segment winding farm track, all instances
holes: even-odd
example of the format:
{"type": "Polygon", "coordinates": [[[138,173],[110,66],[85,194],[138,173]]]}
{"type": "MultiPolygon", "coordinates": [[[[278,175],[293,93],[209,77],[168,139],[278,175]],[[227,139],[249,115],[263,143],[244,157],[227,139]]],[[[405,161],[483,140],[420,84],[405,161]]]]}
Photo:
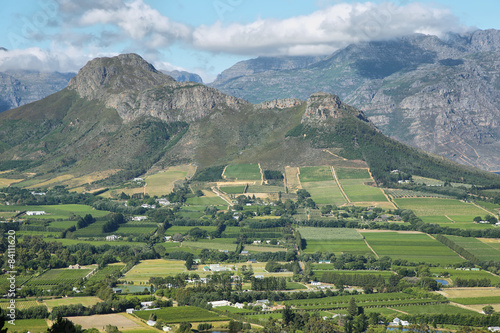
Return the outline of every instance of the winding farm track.
{"type": "Polygon", "coordinates": [[[225,195],[214,186],[212,186],[211,189],[215,194],[225,201],[231,206],[233,206],[233,204],[231,200],[225,195]]]}

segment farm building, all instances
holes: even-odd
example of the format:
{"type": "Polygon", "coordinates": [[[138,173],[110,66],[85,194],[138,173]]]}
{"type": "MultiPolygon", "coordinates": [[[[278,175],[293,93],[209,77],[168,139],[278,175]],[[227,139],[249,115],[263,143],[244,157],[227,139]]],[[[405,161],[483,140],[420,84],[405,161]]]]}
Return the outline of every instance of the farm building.
{"type": "Polygon", "coordinates": [[[74,264],[76,265],[71,265],[67,268],[70,269],[82,269],[83,267],[78,264],[74,264]]]}
{"type": "Polygon", "coordinates": [[[126,313],[128,314],[132,314],[135,310],[134,308],[128,308],[130,309],[126,309],[126,313]]]}
{"type": "Polygon", "coordinates": [[[317,281],[311,281],[311,285],[314,286],[320,286],[321,284],[321,282],[317,281]]]}
{"type": "Polygon", "coordinates": [[[136,217],[132,217],[132,221],[142,221],[147,219],[147,216],[134,216],[136,217]]]}
{"type": "Polygon", "coordinates": [[[208,304],[211,304],[213,308],[223,306],[230,306],[231,304],[232,303],[226,300],[222,300],[220,301],[216,301],[208,302],[208,304]]]}
{"type": "Polygon", "coordinates": [[[168,241],[172,240],[172,236],[164,236],[164,240],[167,241],[168,241]]]}
{"type": "Polygon", "coordinates": [[[142,204],[141,207],[144,208],[151,209],[155,209],[156,207],[156,205],[142,204]]]}
{"type": "Polygon", "coordinates": [[[409,322],[407,321],[400,320],[399,318],[395,318],[390,324],[389,322],[389,326],[409,326],[409,322]]]}
{"type": "Polygon", "coordinates": [[[109,241],[113,241],[117,240],[122,236],[112,235],[108,235],[110,236],[106,236],[106,240],[109,241]]]}
{"type": "Polygon", "coordinates": [[[232,306],[239,309],[243,309],[244,305],[243,303],[236,303],[232,306]]]}
{"type": "Polygon", "coordinates": [[[150,320],[148,320],[147,323],[147,325],[152,326],[156,325],[156,321],[150,320]]]}
{"type": "Polygon", "coordinates": [[[319,264],[329,264],[332,262],[329,260],[321,260],[320,259],[319,264]]]}
{"type": "Polygon", "coordinates": [[[260,240],[257,240],[253,241],[253,244],[260,244],[263,242],[260,240]]]}
{"type": "Polygon", "coordinates": [[[122,289],[120,288],[112,288],[113,293],[116,293],[114,294],[118,293],[122,293],[122,289]]]}
{"type": "Polygon", "coordinates": [[[47,213],[44,211],[28,211],[27,210],[26,215],[33,216],[45,215],[47,213]]]}
{"type": "Polygon", "coordinates": [[[153,305],[153,301],[148,301],[144,302],[141,302],[141,307],[144,308],[148,308],[152,306],[153,305]]]}

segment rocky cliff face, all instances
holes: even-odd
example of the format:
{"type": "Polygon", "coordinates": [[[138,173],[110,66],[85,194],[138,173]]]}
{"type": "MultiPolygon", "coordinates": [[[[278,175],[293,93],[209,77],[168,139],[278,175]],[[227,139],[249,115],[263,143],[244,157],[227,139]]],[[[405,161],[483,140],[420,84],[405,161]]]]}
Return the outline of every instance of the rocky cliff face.
{"type": "Polygon", "coordinates": [[[360,109],[387,135],[414,146],[452,159],[461,163],[475,166],[487,170],[500,170],[500,130],[498,122],[500,116],[500,30],[479,30],[461,35],[451,34],[443,38],[418,34],[391,41],[363,43],[351,45],[322,60],[301,68],[282,70],[272,68],[225,80],[218,80],[213,84],[221,91],[254,102],[281,98],[295,98],[306,99],[310,94],[319,91],[336,94],[345,102],[360,109]]]}
{"type": "Polygon", "coordinates": [[[102,102],[108,107],[116,109],[121,118],[127,122],[146,115],[156,117],[166,121],[192,121],[205,116],[215,109],[220,108],[231,108],[237,110],[248,103],[234,97],[225,95],[214,89],[200,84],[176,82],[173,78],[160,72],[136,54],[126,54],[111,58],[99,58],[91,61],[79,71],[78,75],[70,81],[68,88],[75,91],[83,98],[90,100],[96,99],[102,102]]]}
{"type": "Polygon", "coordinates": [[[352,107],[341,102],[340,98],[338,96],[331,94],[322,92],[318,92],[311,95],[307,100],[306,110],[302,118],[302,123],[307,122],[321,122],[330,119],[335,119],[347,116],[353,116],[364,121],[368,122],[368,120],[362,112],[352,107]]]}
{"type": "Polygon", "coordinates": [[[19,70],[0,73],[0,112],[14,108],[36,101],[63,89],[66,87],[69,81],[75,74],[73,73],[47,73],[31,71],[23,71],[19,70]]]}
{"type": "Polygon", "coordinates": [[[202,79],[198,74],[192,73],[185,71],[181,71],[175,70],[173,71],[162,71],[163,73],[172,77],[177,81],[180,82],[188,82],[203,83],[202,79]]]}

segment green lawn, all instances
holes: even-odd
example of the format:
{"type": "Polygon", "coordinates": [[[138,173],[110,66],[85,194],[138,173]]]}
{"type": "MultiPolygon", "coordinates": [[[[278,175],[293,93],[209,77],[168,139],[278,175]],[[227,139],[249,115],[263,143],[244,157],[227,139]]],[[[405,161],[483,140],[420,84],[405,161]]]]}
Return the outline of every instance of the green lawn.
{"type": "Polygon", "coordinates": [[[248,180],[261,180],[261,176],[260,169],[258,164],[232,164],[227,166],[223,175],[226,179],[248,180]]]}
{"type": "Polygon", "coordinates": [[[415,233],[379,232],[362,232],[362,234],[370,245],[379,256],[388,256],[394,259],[405,259],[411,262],[419,263],[424,262],[433,264],[437,263],[444,265],[465,261],[443,244],[425,234],[415,233]]]}

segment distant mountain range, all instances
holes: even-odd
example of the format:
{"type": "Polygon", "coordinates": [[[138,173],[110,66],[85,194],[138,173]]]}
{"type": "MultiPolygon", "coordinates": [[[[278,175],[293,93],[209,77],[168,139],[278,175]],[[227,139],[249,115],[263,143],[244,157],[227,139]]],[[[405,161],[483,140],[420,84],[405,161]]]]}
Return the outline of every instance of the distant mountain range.
{"type": "Polygon", "coordinates": [[[341,163],[346,166],[369,165],[377,182],[386,182],[392,169],[411,174],[477,184],[500,183],[500,177],[439,158],[386,137],[368,120],[362,111],[343,103],[337,96],[327,93],[313,93],[306,101],[295,99],[276,100],[255,105],[199,83],[175,81],[172,77],[160,72],[136,54],[125,54],[111,58],[98,58],[91,61],[70,80],[68,87],[43,99],[0,114],[0,170],[15,170],[24,174],[29,171],[32,179],[58,177],[63,174],[84,175],[102,171],[109,175],[110,181],[124,181],[154,169],[158,170],[170,165],[193,163],[201,169],[232,163],[259,163],[268,170],[284,170],[284,166],[327,165],[341,163]]]}
{"type": "Polygon", "coordinates": [[[500,30],[479,30],[462,35],[450,34],[443,38],[417,34],[394,40],[353,44],[326,57],[315,58],[307,57],[284,57],[270,58],[262,57],[238,63],[225,71],[210,85],[228,94],[256,103],[268,100],[286,98],[297,98],[306,99],[312,92],[323,91],[339,95],[346,102],[364,111],[370,120],[387,135],[409,144],[454,160],[460,163],[474,166],[487,170],[500,170],[500,77],[500,30]]]}

